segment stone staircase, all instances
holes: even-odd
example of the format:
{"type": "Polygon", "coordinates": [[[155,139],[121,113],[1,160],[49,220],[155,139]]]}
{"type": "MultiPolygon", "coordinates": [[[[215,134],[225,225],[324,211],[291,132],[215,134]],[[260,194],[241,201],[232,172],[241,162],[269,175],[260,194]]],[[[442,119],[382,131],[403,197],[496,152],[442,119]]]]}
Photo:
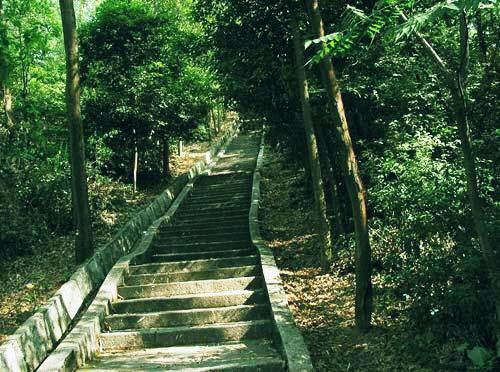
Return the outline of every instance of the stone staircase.
{"type": "Polygon", "coordinates": [[[119,300],[112,304],[112,310],[104,322],[106,332],[100,335],[101,353],[81,369],[103,371],[130,370],[139,371],[156,370],[209,371],[233,370],[238,371],[274,371],[285,370],[285,363],[273,344],[273,327],[268,296],[265,292],[259,256],[250,239],[248,217],[251,194],[251,180],[261,137],[255,134],[240,135],[235,139],[209,175],[198,178],[191,193],[176,212],[174,220],[160,229],[149,252],[135,261],[118,292],[119,300]]]}

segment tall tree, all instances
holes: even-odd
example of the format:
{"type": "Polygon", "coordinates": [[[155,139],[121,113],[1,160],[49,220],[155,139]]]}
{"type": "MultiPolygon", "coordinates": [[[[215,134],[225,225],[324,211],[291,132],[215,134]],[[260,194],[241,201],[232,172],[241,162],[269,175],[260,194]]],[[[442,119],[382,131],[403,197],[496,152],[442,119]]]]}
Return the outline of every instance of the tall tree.
{"type": "Polygon", "coordinates": [[[416,29],[412,27],[412,22],[403,12],[399,12],[409,30],[412,30],[425,51],[434,63],[435,68],[440,72],[440,77],[449,90],[451,95],[453,112],[458,129],[462,152],[466,178],[467,192],[475,229],[488,271],[494,295],[496,313],[498,341],[497,349],[500,356],[500,252],[498,246],[491,242],[487,225],[487,217],[484,211],[484,206],[479,191],[476,160],[474,155],[471,134],[469,112],[469,104],[467,96],[467,79],[469,72],[469,52],[470,46],[469,33],[468,12],[473,13],[478,10],[469,6],[465,3],[458,3],[456,8],[452,8],[456,15],[459,32],[459,50],[457,67],[453,68],[446,62],[427,39],[416,29]]]}
{"type": "Polygon", "coordinates": [[[5,125],[8,130],[14,126],[14,119],[12,107],[12,96],[9,85],[9,71],[8,48],[7,27],[3,5],[3,0],[0,0],[0,80],[3,97],[3,106],[5,113],[5,125]]]}
{"type": "MultiPolygon", "coordinates": [[[[365,332],[370,328],[372,308],[371,257],[367,216],[366,193],[359,171],[356,157],[351,138],[339,84],[331,58],[324,58],[320,64],[321,71],[324,77],[325,86],[331,106],[338,132],[340,136],[342,163],[348,192],[351,203],[355,228],[356,242],[356,252],[355,256],[356,270],[355,322],[359,331],[365,332]]],[[[315,36],[319,38],[325,35],[323,23],[318,0],[305,0],[315,36]]]]}
{"type": "Polygon", "coordinates": [[[75,245],[75,255],[77,262],[82,262],[92,254],[92,236],[88,195],[87,177],[85,167],[85,158],[83,130],[80,107],[80,79],[78,61],[78,45],[74,7],[73,0],[59,0],[60,7],[66,56],[66,94],[67,116],[70,138],[70,149],[72,180],[72,193],[74,220],[76,228],[75,245]]]}
{"type": "Polygon", "coordinates": [[[310,166],[310,174],[312,179],[312,183],[320,238],[321,243],[320,262],[323,269],[328,270],[331,263],[332,253],[332,242],[327,213],[325,196],[321,171],[321,167],[317,139],[314,130],[312,115],[309,97],[308,83],[305,72],[304,49],[304,43],[297,20],[292,18],[291,25],[293,36],[293,41],[295,60],[295,68],[302,109],[302,113],[305,130],[306,140],[310,166]]]}

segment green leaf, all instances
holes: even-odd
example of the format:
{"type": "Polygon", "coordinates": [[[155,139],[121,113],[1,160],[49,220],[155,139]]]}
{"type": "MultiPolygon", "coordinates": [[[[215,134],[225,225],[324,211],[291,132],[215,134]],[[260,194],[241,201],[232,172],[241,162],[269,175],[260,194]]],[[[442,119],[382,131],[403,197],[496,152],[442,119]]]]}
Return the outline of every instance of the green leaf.
{"type": "Polygon", "coordinates": [[[489,361],[492,357],[493,356],[491,352],[484,348],[479,346],[475,346],[472,350],[467,350],[467,357],[471,360],[475,367],[477,367],[481,368],[486,366],[489,361]]]}

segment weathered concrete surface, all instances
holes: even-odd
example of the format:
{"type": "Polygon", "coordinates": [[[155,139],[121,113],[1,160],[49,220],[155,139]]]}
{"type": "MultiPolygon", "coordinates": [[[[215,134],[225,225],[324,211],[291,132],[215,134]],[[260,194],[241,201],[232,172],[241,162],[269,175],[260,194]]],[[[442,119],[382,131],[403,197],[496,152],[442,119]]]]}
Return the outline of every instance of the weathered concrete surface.
{"type": "MultiPolygon", "coordinates": [[[[228,133],[205,154],[204,159],[197,163],[184,175],[178,178],[173,186],[164,191],[153,203],[125,225],[123,229],[115,235],[109,243],[100,249],[75,272],[68,282],[63,285],[50,300],[31,317],[11,336],[0,346],[0,371],[34,371],[54,348],[68,329],[72,321],[92,291],[99,286],[115,263],[117,259],[128,253],[153,222],[165,214],[174,199],[183,189],[185,185],[206,170],[220,152],[234,136],[239,127],[235,124],[228,133]]],[[[69,365],[74,363],[72,356],[60,355],[61,359],[68,359],[64,362],[69,365]]],[[[113,296],[101,297],[103,309],[107,307],[107,303],[113,296]]],[[[93,329],[98,326],[89,319],[88,329],[93,329]]],[[[121,276],[116,273],[115,282],[121,280],[121,276]]],[[[96,340],[89,339],[90,344],[96,340]]]]}
{"type": "Polygon", "coordinates": [[[264,281],[269,298],[273,320],[276,327],[275,341],[280,348],[286,362],[288,370],[296,372],[301,371],[313,371],[310,355],[302,336],[295,324],[291,313],[278,269],[272,251],[265,243],[260,234],[258,218],[258,212],[260,197],[260,171],[263,162],[264,144],[264,135],[262,135],[260,150],[258,155],[253,179],[252,196],[251,206],[249,215],[250,227],[250,232],[253,244],[257,247],[260,255],[264,281]]]}
{"type": "Polygon", "coordinates": [[[242,342],[199,346],[180,346],[132,351],[126,355],[119,353],[106,353],[101,355],[104,362],[96,364],[91,363],[83,370],[92,370],[97,367],[102,371],[129,370],[146,370],[150,371],[161,370],[200,371],[214,370],[219,371],[223,370],[234,371],[276,371],[282,368],[283,361],[275,356],[269,344],[259,341],[247,340],[242,342]]]}

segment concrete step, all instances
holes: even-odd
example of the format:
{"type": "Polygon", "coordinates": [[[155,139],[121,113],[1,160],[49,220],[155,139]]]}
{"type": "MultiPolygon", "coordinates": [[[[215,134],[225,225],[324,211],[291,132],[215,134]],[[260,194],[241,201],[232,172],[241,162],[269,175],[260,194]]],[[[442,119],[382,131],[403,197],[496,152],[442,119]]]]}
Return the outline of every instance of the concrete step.
{"type": "Polygon", "coordinates": [[[191,200],[196,201],[203,202],[207,200],[228,200],[232,198],[247,198],[252,195],[252,191],[249,186],[248,188],[225,188],[218,190],[201,190],[193,191],[188,197],[186,202],[191,200]]]}
{"type": "Polygon", "coordinates": [[[158,311],[181,310],[196,308],[209,308],[231,306],[242,305],[263,304],[267,302],[267,296],[262,288],[253,290],[244,290],[226,291],[215,293],[206,294],[206,293],[165,297],[138,299],[122,300],[112,303],[112,312],[116,314],[121,313],[160,312],[158,311]]]}
{"type": "Polygon", "coordinates": [[[217,187],[227,186],[242,185],[249,184],[250,179],[250,175],[246,174],[241,174],[235,173],[233,174],[222,174],[210,176],[203,177],[199,178],[195,184],[195,187],[208,187],[219,186],[217,187]]]}
{"type": "Polygon", "coordinates": [[[160,273],[166,273],[182,271],[197,271],[212,270],[225,267],[236,267],[248,265],[256,265],[260,263],[259,257],[256,255],[251,256],[211,259],[207,259],[188,261],[183,261],[163,263],[151,263],[139,265],[131,265],[129,271],[130,275],[160,273]]]}
{"type": "Polygon", "coordinates": [[[199,222],[204,221],[208,219],[218,218],[222,217],[226,218],[239,217],[245,214],[248,218],[249,209],[249,205],[248,207],[229,208],[225,209],[223,208],[197,212],[194,210],[181,211],[176,217],[174,221],[195,220],[199,222]]]}
{"type": "Polygon", "coordinates": [[[113,331],[119,330],[138,329],[172,327],[192,325],[199,325],[219,323],[226,323],[255,320],[264,319],[269,316],[269,307],[263,303],[256,305],[242,305],[214,308],[191,309],[170,311],[123,314],[114,314],[106,317],[105,322],[107,327],[113,331]]]}
{"type": "Polygon", "coordinates": [[[202,202],[187,202],[183,204],[180,210],[183,211],[188,211],[192,210],[199,211],[209,211],[215,209],[227,209],[232,208],[247,207],[250,203],[250,198],[246,198],[242,199],[235,199],[218,201],[208,202],[200,203],[202,202]]]}
{"type": "Polygon", "coordinates": [[[228,201],[235,200],[245,200],[250,198],[250,192],[245,192],[243,193],[229,193],[221,194],[219,193],[215,194],[209,193],[201,195],[195,195],[191,194],[183,204],[194,203],[212,203],[228,201]]]}
{"type": "Polygon", "coordinates": [[[179,226],[175,225],[164,227],[160,232],[160,234],[168,236],[194,235],[212,233],[225,233],[232,232],[249,231],[249,225],[247,221],[240,223],[235,223],[229,219],[226,224],[214,224],[207,226],[204,224],[198,224],[194,226],[184,226],[186,225],[179,226]]]}
{"type": "Polygon", "coordinates": [[[194,213],[202,217],[205,214],[214,214],[214,213],[218,215],[222,213],[227,214],[233,213],[235,211],[244,211],[248,212],[250,202],[247,203],[223,204],[219,206],[204,206],[198,207],[194,205],[184,208],[179,209],[180,215],[192,214],[194,213]]]}
{"type": "Polygon", "coordinates": [[[154,242],[160,245],[178,244],[195,243],[199,243],[220,242],[229,241],[250,240],[250,234],[247,228],[247,231],[227,232],[210,232],[206,234],[193,234],[193,233],[181,236],[173,236],[167,233],[159,233],[157,238],[154,242]]]}
{"type": "Polygon", "coordinates": [[[268,340],[245,340],[237,342],[191,346],[181,346],[140,350],[130,350],[126,352],[109,352],[101,353],[97,359],[87,364],[82,370],[105,371],[129,370],[136,371],[163,371],[167,370],[192,372],[223,371],[253,371],[272,372],[285,371],[283,360],[268,340]]]}
{"type": "Polygon", "coordinates": [[[221,226],[217,229],[210,228],[198,229],[193,229],[189,230],[185,229],[177,232],[175,228],[165,231],[161,231],[157,234],[158,240],[173,239],[179,239],[196,238],[202,240],[206,238],[220,237],[220,238],[224,239],[231,236],[248,235],[249,226],[245,228],[241,229],[236,229],[230,225],[221,226]],[[228,229],[230,231],[224,231],[224,228],[228,229]]]}
{"type": "MultiPolygon", "coordinates": [[[[247,237],[246,239],[234,240],[219,241],[199,242],[186,242],[176,243],[166,242],[163,240],[159,240],[155,242],[154,247],[154,251],[173,252],[196,252],[219,251],[229,249],[242,249],[252,247],[251,243],[247,237]]],[[[179,239],[180,242],[183,239],[179,239]]]]}
{"type": "Polygon", "coordinates": [[[242,192],[234,193],[234,192],[223,194],[214,194],[208,193],[204,194],[196,195],[191,194],[183,203],[183,205],[187,204],[210,203],[215,203],[219,202],[236,201],[248,200],[251,195],[251,191],[247,192],[242,192]]]}
{"type": "Polygon", "coordinates": [[[184,216],[184,217],[177,215],[174,219],[172,226],[180,227],[185,226],[216,226],[225,224],[233,222],[236,223],[244,223],[248,224],[248,210],[243,213],[226,216],[216,216],[196,217],[196,215],[188,216],[184,216]]]}
{"type": "Polygon", "coordinates": [[[210,280],[205,280],[151,284],[118,287],[118,294],[123,298],[128,299],[154,297],[165,297],[169,296],[204,293],[211,293],[235,290],[250,290],[260,288],[262,284],[262,278],[259,276],[247,277],[210,280]]]}
{"type": "Polygon", "coordinates": [[[237,198],[250,197],[251,193],[250,187],[243,189],[238,189],[228,190],[224,192],[223,191],[217,192],[205,192],[207,193],[195,192],[191,193],[188,198],[189,201],[198,201],[202,202],[206,200],[222,199],[224,200],[232,198],[237,198]]]}
{"type": "Polygon", "coordinates": [[[216,184],[209,185],[205,185],[195,184],[193,188],[192,195],[216,193],[243,192],[242,191],[249,192],[252,183],[250,179],[246,180],[235,182],[216,184]]]}
{"type": "Polygon", "coordinates": [[[197,280],[218,279],[225,279],[234,277],[257,276],[261,274],[261,270],[260,266],[254,265],[252,266],[248,266],[224,268],[220,268],[215,270],[197,271],[184,271],[165,274],[150,274],[130,275],[125,278],[125,285],[129,286],[134,285],[176,282],[197,280]]]}
{"type": "Polygon", "coordinates": [[[270,338],[272,335],[273,328],[270,320],[256,320],[250,321],[226,323],[219,323],[207,325],[174,327],[166,328],[155,328],[133,331],[123,331],[104,333],[100,335],[101,346],[104,351],[113,350],[139,349],[174,346],[181,345],[197,345],[204,344],[246,340],[247,339],[270,338]]]}
{"type": "Polygon", "coordinates": [[[182,254],[186,253],[189,254],[200,252],[226,251],[230,250],[253,249],[253,245],[252,245],[247,238],[246,240],[233,241],[225,243],[225,242],[194,243],[185,243],[173,245],[171,244],[163,244],[159,242],[154,245],[152,252],[158,254],[171,254],[175,253],[182,254]]]}
{"type": "Polygon", "coordinates": [[[171,262],[187,260],[193,260],[215,258],[233,257],[237,257],[250,256],[257,253],[255,248],[251,248],[239,249],[229,249],[217,251],[204,251],[181,253],[159,253],[153,254],[150,258],[150,262],[171,262]]]}
{"type": "Polygon", "coordinates": [[[235,190],[239,191],[242,190],[250,190],[252,183],[250,178],[247,180],[242,180],[237,182],[231,183],[223,183],[219,184],[215,183],[211,185],[205,185],[198,183],[200,182],[195,183],[193,187],[192,194],[207,193],[213,193],[217,192],[222,193],[231,192],[235,190]]]}

